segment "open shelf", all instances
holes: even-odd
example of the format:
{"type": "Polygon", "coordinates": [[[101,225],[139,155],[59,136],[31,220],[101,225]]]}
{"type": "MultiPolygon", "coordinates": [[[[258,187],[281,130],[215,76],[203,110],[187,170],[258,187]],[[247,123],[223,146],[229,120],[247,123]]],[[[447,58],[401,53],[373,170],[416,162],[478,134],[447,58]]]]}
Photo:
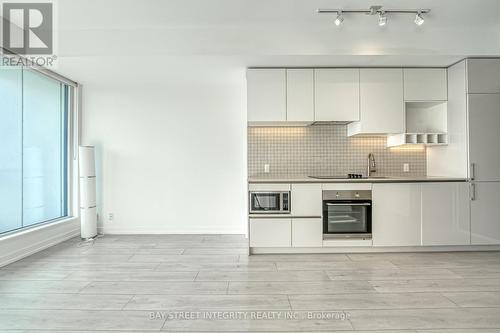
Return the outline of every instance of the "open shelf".
{"type": "Polygon", "coordinates": [[[407,133],[447,133],[447,102],[405,102],[405,108],[406,130],[407,133]]]}
{"type": "Polygon", "coordinates": [[[417,101],[405,101],[405,118],[406,132],[401,134],[388,135],[387,140],[387,146],[391,147],[403,145],[444,145],[448,144],[447,125],[447,101],[441,101],[425,102],[417,101]]]}
{"type": "Polygon", "coordinates": [[[405,133],[401,134],[388,135],[387,140],[387,147],[393,147],[403,145],[426,145],[431,146],[444,145],[448,145],[448,137],[447,133],[405,133]]]}

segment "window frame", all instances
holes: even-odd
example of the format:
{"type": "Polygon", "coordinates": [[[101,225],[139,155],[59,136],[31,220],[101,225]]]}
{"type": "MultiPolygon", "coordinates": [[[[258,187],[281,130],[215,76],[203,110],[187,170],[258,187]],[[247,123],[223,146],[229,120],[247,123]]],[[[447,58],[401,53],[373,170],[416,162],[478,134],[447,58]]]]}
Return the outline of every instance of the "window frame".
{"type": "Polygon", "coordinates": [[[0,239],[35,229],[41,228],[58,223],[66,221],[74,221],[75,218],[79,218],[78,199],[78,147],[80,140],[80,135],[79,131],[80,121],[81,85],[47,69],[35,66],[31,67],[19,66],[18,69],[25,70],[31,70],[47,77],[62,84],[61,89],[61,99],[64,101],[63,97],[67,98],[66,102],[64,106],[65,110],[61,109],[63,113],[65,142],[63,147],[65,160],[61,162],[61,166],[65,165],[64,175],[65,203],[65,216],[60,217],[13,229],[0,233],[0,239]]]}

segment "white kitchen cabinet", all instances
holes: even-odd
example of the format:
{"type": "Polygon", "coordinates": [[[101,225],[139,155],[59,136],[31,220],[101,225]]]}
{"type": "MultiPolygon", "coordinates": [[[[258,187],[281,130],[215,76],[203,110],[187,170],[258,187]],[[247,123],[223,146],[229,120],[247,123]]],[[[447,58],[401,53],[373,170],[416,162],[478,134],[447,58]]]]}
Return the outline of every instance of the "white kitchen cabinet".
{"type": "Polygon", "coordinates": [[[403,79],[403,69],[387,69],[379,68],[377,69],[360,69],[360,121],[348,124],[348,135],[365,134],[390,134],[401,133],[405,132],[404,125],[403,79]]]}
{"type": "Polygon", "coordinates": [[[388,183],[384,184],[373,184],[372,199],[372,237],[374,246],[417,246],[421,245],[421,189],[420,184],[412,183],[388,183]]]}
{"type": "Polygon", "coordinates": [[[372,183],[326,183],[322,184],[322,190],[325,191],[341,191],[346,190],[350,191],[359,190],[372,190],[372,183]]]}
{"type": "Polygon", "coordinates": [[[404,70],[404,101],[443,101],[447,100],[447,70],[443,68],[408,68],[404,70]]]}
{"type": "Polygon", "coordinates": [[[470,245],[470,215],[469,192],[469,184],[465,182],[455,183],[430,183],[422,184],[422,245],[470,245]]]}
{"type": "Polygon", "coordinates": [[[461,61],[447,69],[448,77],[448,95],[446,119],[446,130],[448,138],[448,145],[444,146],[428,146],[426,150],[427,160],[427,176],[439,176],[446,175],[450,177],[463,178],[468,178],[468,142],[467,105],[466,84],[466,70],[465,61],[461,61]]]}
{"type": "Polygon", "coordinates": [[[293,216],[306,217],[311,217],[322,216],[322,189],[321,184],[317,183],[305,183],[301,184],[291,184],[291,212],[293,216]]]}
{"type": "Polygon", "coordinates": [[[287,218],[250,218],[250,229],[249,238],[250,247],[291,247],[291,219],[287,218]]]}
{"type": "Polygon", "coordinates": [[[292,247],[322,247],[323,243],[322,218],[293,218],[292,221],[292,247]]]}
{"type": "Polygon", "coordinates": [[[286,72],[287,92],[286,97],[286,118],[287,122],[297,122],[306,124],[314,121],[314,69],[287,69],[286,72]]]}
{"type": "Polygon", "coordinates": [[[477,182],[472,184],[473,188],[471,189],[474,194],[474,200],[471,201],[471,245],[496,245],[500,244],[500,212],[499,208],[500,200],[500,182],[477,182]]]}
{"type": "Polygon", "coordinates": [[[471,175],[476,181],[500,181],[500,132],[499,128],[500,122],[500,94],[468,94],[468,100],[469,122],[469,156],[472,168],[471,175]]]}
{"type": "Polygon", "coordinates": [[[468,93],[470,94],[481,93],[500,94],[500,59],[467,59],[468,93]]]}
{"type": "Polygon", "coordinates": [[[314,69],[315,97],[315,121],[335,121],[348,122],[360,120],[359,95],[360,88],[359,85],[359,69],[314,69]]]}
{"type": "Polygon", "coordinates": [[[251,191],[264,191],[262,192],[271,191],[290,191],[291,187],[291,185],[286,183],[250,183],[248,186],[248,190],[251,191]]]}
{"type": "Polygon", "coordinates": [[[247,72],[247,117],[250,124],[263,124],[275,122],[282,122],[286,120],[286,69],[249,69],[247,72]]]}

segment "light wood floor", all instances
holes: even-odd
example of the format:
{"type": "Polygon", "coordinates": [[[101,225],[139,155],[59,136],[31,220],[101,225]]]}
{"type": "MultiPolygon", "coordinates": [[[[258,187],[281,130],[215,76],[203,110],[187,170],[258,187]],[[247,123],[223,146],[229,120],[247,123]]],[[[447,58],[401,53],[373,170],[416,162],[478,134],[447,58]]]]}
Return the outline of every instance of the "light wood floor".
{"type": "Polygon", "coordinates": [[[97,239],[94,244],[80,244],[79,239],[73,239],[0,269],[0,331],[16,332],[175,331],[297,331],[421,333],[473,333],[500,332],[500,252],[375,254],[275,255],[247,256],[246,240],[240,235],[165,235],[161,236],[107,236],[97,239]],[[214,315],[217,310],[220,316],[237,315],[241,318],[206,319],[202,316],[214,315]]]}

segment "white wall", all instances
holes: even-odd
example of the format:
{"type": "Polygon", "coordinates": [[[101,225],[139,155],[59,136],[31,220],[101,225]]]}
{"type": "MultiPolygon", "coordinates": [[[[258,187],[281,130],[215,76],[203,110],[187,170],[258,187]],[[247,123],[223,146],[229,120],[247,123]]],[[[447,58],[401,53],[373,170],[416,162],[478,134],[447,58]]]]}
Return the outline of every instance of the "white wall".
{"type": "MultiPolygon", "coordinates": [[[[100,228],[105,233],[246,233],[246,84],[244,67],[220,64],[216,66],[210,65],[208,61],[198,61],[187,64],[182,61],[174,65],[150,67],[142,65],[134,68],[134,63],[124,64],[124,72],[120,72],[114,67],[98,72],[87,85],[84,81],[83,98],[83,144],[97,145],[98,207],[100,214],[100,228]],[[114,213],[113,221],[108,220],[108,213],[114,213]]],[[[89,64],[79,63],[76,67],[90,68],[89,64]]]]}

